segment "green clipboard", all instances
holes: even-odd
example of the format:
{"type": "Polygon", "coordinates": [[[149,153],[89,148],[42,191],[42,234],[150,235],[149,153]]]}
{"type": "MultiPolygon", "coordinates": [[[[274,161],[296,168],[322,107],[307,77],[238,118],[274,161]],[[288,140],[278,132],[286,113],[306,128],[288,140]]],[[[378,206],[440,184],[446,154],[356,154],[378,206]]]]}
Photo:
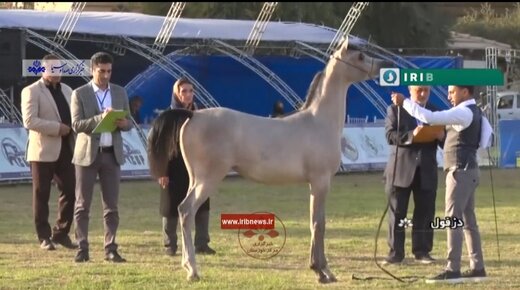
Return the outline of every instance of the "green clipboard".
{"type": "Polygon", "coordinates": [[[104,118],[102,120],[95,128],[92,132],[93,133],[97,133],[114,132],[117,127],[115,123],[116,120],[119,119],[125,118],[128,114],[128,112],[123,110],[113,110],[109,112],[108,112],[104,118]]]}

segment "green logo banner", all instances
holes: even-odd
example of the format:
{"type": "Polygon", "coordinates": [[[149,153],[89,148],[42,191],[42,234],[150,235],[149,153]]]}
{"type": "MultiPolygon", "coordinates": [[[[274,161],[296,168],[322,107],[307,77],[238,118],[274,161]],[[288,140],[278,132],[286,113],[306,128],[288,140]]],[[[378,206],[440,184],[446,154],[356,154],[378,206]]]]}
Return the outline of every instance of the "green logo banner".
{"type": "Polygon", "coordinates": [[[498,69],[410,69],[388,68],[382,68],[380,71],[380,86],[387,86],[414,85],[424,85],[433,86],[440,85],[444,86],[451,85],[465,85],[488,86],[492,85],[501,86],[504,84],[504,74],[498,69]]]}

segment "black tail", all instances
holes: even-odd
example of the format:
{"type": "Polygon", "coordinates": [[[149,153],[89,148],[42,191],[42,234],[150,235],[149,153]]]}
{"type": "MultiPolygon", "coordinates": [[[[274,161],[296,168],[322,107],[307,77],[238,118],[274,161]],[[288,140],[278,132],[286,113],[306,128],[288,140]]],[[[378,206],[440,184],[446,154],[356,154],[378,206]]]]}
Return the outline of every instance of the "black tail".
{"type": "Polygon", "coordinates": [[[167,168],[169,160],[178,155],[180,150],[180,130],[185,121],[193,116],[193,112],[185,109],[174,109],[165,111],[158,116],[153,122],[152,126],[148,135],[148,144],[147,149],[150,172],[153,178],[157,178],[163,176],[167,176],[167,168]]]}

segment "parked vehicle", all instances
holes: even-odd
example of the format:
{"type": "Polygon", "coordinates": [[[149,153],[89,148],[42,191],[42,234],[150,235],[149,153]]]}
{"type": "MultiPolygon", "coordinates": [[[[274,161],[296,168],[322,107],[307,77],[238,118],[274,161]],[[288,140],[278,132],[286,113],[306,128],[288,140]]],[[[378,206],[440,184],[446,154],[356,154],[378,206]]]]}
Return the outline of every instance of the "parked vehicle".
{"type": "Polygon", "coordinates": [[[520,119],[520,93],[515,91],[503,91],[497,93],[497,119],[520,119]]]}

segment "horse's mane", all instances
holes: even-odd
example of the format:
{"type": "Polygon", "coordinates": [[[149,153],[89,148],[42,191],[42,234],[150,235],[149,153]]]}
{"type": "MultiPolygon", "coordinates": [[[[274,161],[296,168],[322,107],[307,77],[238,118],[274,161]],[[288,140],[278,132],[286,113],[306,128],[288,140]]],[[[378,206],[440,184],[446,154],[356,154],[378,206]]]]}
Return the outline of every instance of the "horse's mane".
{"type": "Polygon", "coordinates": [[[318,71],[320,72],[316,73],[311,83],[307,94],[305,103],[304,103],[300,109],[301,110],[303,110],[307,108],[312,104],[316,97],[316,91],[323,77],[323,71],[318,71]]]}

